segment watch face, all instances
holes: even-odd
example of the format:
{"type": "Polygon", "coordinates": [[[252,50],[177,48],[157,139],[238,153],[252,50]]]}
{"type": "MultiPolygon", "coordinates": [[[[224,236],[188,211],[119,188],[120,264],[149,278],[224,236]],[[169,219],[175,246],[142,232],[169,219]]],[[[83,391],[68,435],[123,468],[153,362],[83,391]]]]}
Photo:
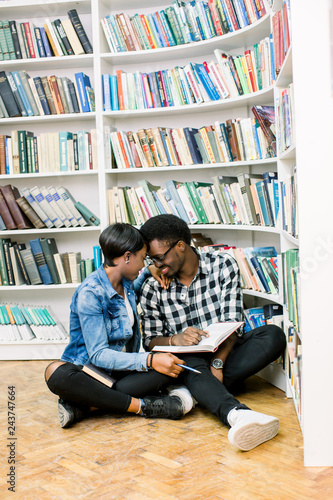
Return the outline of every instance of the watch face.
{"type": "Polygon", "coordinates": [[[223,361],[219,359],[215,359],[211,362],[211,366],[216,369],[222,369],[223,367],[223,361]]]}

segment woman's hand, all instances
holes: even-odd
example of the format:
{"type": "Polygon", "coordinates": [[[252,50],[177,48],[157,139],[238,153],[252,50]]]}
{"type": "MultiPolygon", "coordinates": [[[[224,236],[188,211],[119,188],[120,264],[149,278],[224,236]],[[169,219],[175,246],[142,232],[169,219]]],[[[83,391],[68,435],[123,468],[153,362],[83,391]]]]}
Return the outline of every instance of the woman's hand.
{"type": "Polygon", "coordinates": [[[152,364],[153,369],[161,373],[172,377],[177,378],[184,369],[177,365],[180,364],[185,364],[183,360],[182,360],[170,353],[154,353],[153,357],[152,364]]]}
{"type": "Polygon", "coordinates": [[[172,280],[172,278],[167,277],[161,274],[160,270],[153,265],[150,265],[148,268],[150,272],[153,277],[165,290],[168,289],[170,284],[172,280]]]}

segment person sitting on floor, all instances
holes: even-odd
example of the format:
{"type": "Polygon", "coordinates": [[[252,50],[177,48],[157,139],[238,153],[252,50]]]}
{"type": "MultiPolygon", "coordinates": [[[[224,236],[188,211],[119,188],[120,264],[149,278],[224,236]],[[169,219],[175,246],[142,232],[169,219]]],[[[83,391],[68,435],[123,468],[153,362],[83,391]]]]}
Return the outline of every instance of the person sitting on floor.
{"type": "MultiPolygon", "coordinates": [[[[138,279],[137,286],[142,286],[140,298],[144,347],[150,351],[155,347],[164,345],[189,346],[198,344],[202,337],[207,335],[205,328],[212,322],[242,321],[243,313],[240,274],[236,261],[227,253],[212,251],[201,253],[191,246],[191,234],[186,222],[173,215],[165,214],[150,218],[139,228],[148,245],[148,255],[156,267],[160,269],[161,275],[173,279],[168,288],[162,288],[157,281],[144,275],[138,279]]],[[[216,352],[207,354],[194,354],[179,355],[189,367],[199,370],[201,374],[186,370],[180,376],[196,401],[216,415],[222,423],[231,428],[228,434],[230,442],[244,451],[249,450],[272,438],[278,433],[279,425],[278,418],[252,411],[233,396],[232,391],[238,383],[255,374],[279,357],[285,348],[286,342],[284,332],[274,324],[258,328],[246,333],[236,332],[220,345],[216,352]]]]}
{"type": "MultiPolygon", "coordinates": [[[[193,399],[186,388],[177,388],[169,391],[169,395],[158,395],[159,391],[175,381],[183,369],[184,361],[169,353],[139,352],[141,339],[135,296],[132,283],[137,277],[146,257],[146,246],[140,232],[129,224],[117,223],[106,228],[101,234],[99,240],[104,258],[104,264],[91,274],[79,285],[72,298],[70,309],[70,339],[60,360],[53,362],[46,368],[45,377],[48,388],[59,397],[58,404],[58,414],[61,427],[66,428],[89,414],[90,410],[95,408],[110,412],[124,413],[128,412],[153,418],[160,417],[175,419],[180,418],[193,407],[193,399]],[[116,383],[110,388],[83,372],[82,366],[89,363],[103,369],[116,378],[116,383]]],[[[146,275],[150,275],[149,271],[145,270],[146,275]]]]}

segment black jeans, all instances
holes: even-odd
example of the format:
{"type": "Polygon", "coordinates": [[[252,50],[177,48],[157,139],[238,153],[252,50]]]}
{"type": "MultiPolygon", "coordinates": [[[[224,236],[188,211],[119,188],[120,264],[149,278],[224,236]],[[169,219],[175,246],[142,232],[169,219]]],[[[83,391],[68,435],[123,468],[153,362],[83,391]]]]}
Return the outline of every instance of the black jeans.
{"type": "Polygon", "coordinates": [[[175,382],[174,378],[162,374],[153,370],[147,372],[117,371],[113,371],[112,374],[118,381],[110,388],[101,383],[88,375],[81,370],[81,366],[66,362],[57,368],[46,382],[49,390],[61,398],[77,406],[84,407],[93,407],[110,412],[114,412],[123,413],[127,411],[131,401],[131,397],[140,398],[157,393],[161,389],[165,386],[175,382]]]}
{"type": "Polygon", "coordinates": [[[234,408],[241,409],[249,409],[246,405],[240,403],[231,393],[233,386],[258,372],[281,355],[286,345],[285,335],[281,329],[273,324],[255,329],[243,335],[237,342],[226,360],[223,371],[223,385],[212,374],[209,367],[212,354],[201,354],[197,355],[189,354],[180,356],[188,365],[199,370],[202,374],[196,374],[185,369],[178,381],[182,379],[184,383],[201,406],[208,409],[220,419],[224,424],[228,425],[227,416],[230,410],[234,408]]]}

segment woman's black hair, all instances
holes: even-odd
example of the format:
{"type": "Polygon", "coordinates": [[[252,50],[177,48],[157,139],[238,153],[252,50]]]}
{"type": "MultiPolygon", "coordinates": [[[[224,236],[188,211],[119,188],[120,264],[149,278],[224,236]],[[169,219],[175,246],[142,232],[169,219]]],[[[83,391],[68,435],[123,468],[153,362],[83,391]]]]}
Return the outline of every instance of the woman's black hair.
{"type": "Polygon", "coordinates": [[[138,229],[126,223],[116,223],[109,226],[100,234],[99,243],[103,253],[104,259],[104,263],[108,266],[115,267],[114,259],[121,256],[126,252],[134,253],[142,249],[145,243],[143,238],[138,229]]]}
{"type": "Polygon", "coordinates": [[[162,214],[149,219],[141,226],[140,231],[144,238],[149,243],[153,240],[164,241],[170,243],[181,240],[190,245],[191,241],[191,233],[186,222],[175,215],[169,214],[162,214]]]}

